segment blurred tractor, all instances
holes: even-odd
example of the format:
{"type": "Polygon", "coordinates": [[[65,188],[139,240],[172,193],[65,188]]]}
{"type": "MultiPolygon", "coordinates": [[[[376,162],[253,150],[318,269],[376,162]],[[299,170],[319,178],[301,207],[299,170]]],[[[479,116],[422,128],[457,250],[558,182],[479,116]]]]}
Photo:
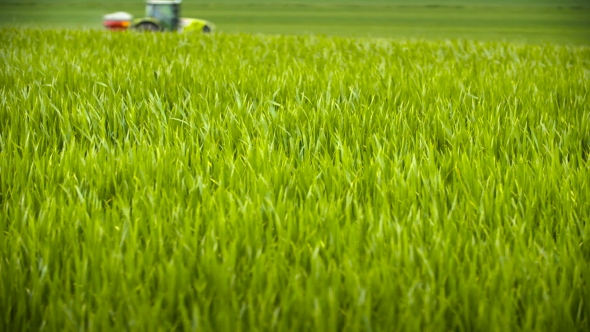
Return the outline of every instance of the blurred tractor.
{"type": "Polygon", "coordinates": [[[134,19],[131,14],[123,12],[108,14],[103,17],[103,23],[106,28],[110,30],[125,30],[130,29],[138,31],[147,31],[151,32],[162,31],[176,31],[183,32],[196,31],[206,33],[212,32],[215,28],[213,24],[205,20],[190,18],[180,18],[181,0],[173,0],[169,1],[161,0],[146,0],[146,17],[142,18],[134,19]]]}

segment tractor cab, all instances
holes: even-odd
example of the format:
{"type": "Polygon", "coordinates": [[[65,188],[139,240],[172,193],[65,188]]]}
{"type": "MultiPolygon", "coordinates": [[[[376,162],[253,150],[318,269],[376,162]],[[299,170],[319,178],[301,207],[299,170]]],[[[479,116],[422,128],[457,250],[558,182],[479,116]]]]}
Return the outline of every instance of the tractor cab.
{"type": "Polygon", "coordinates": [[[175,31],[178,29],[180,21],[180,8],[181,0],[170,1],[158,0],[148,0],[146,3],[146,18],[151,19],[150,21],[155,23],[159,25],[159,30],[166,31],[175,31]]]}
{"type": "Polygon", "coordinates": [[[178,31],[181,23],[180,12],[181,0],[146,0],[146,17],[133,20],[131,28],[141,31],[178,31]]]}

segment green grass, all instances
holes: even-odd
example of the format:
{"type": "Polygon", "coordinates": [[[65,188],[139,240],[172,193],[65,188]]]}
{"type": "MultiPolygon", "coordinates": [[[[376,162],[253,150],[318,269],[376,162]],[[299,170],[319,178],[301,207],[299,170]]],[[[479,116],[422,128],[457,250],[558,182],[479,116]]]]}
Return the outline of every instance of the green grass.
{"type": "MultiPolygon", "coordinates": [[[[321,34],[352,37],[383,37],[399,39],[411,38],[433,40],[462,38],[472,40],[526,42],[531,43],[590,44],[590,8],[587,2],[579,0],[557,1],[531,1],[527,0],[507,1],[427,1],[382,1],[378,0],[362,1],[275,1],[184,1],[183,6],[183,16],[204,18],[214,22],[220,31],[227,33],[303,34],[321,34]]],[[[0,9],[0,26],[38,27],[47,28],[102,29],[102,16],[107,13],[124,10],[140,18],[144,13],[143,0],[102,1],[58,0],[52,1],[5,1],[0,9]]]]}
{"type": "Polygon", "coordinates": [[[590,241],[590,97],[590,50],[587,46],[525,45],[501,42],[446,41],[438,42],[308,36],[202,35],[111,33],[92,31],[3,29],[1,38],[0,70],[0,330],[239,330],[582,331],[589,329],[590,241]]]}

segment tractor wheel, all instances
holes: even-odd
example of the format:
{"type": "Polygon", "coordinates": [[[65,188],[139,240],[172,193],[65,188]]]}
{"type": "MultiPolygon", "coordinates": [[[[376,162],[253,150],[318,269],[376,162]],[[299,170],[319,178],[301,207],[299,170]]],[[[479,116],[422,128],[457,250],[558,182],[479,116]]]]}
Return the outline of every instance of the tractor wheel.
{"type": "Polygon", "coordinates": [[[206,25],[202,28],[202,32],[205,33],[209,33],[211,32],[211,28],[207,25],[206,25]]]}
{"type": "Polygon", "coordinates": [[[158,26],[154,23],[150,22],[141,22],[143,23],[139,23],[135,28],[137,31],[144,32],[156,32],[160,30],[158,26]]]}

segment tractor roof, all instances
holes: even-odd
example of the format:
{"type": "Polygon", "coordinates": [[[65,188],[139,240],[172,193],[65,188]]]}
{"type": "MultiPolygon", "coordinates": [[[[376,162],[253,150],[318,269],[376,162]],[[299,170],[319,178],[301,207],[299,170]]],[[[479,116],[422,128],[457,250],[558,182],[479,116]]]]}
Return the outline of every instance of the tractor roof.
{"type": "Polygon", "coordinates": [[[159,4],[164,5],[175,4],[179,4],[183,1],[181,0],[147,0],[146,3],[146,4],[150,4],[159,5],[159,4]]]}

